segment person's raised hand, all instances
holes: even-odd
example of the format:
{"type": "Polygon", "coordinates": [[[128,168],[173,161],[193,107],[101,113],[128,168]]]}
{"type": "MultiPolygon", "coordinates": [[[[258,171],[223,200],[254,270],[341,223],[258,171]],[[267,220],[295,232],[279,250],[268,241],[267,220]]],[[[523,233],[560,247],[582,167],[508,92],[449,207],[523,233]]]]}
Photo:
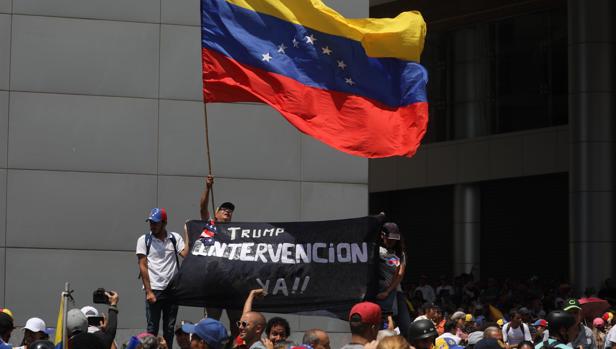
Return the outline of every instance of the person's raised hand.
{"type": "Polygon", "coordinates": [[[261,340],[264,345],[267,349],[274,349],[274,343],[270,340],[267,338],[262,338],[261,340]]]}
{"type": "Polygon", "coordinates": [[[107,291],[109,292],[105,292],[105,294],[108,298],[109,300],[109,304],[113,306],[117,305],[119,301],[119,296],[117,292],[113,291],[107,291]]]}
{"type": "Polygon", "coordinates": [[[262,298],[267,295],[267,293],[264,289],[260,288],[261,289],[254,289],[250,291],[254,298],[262,298]]]}
{"type": "Polygon", "coordinates": [[[107,316],[106,317],[104,313],[103,315],[103,319],[99,324],[100,329],[104,332],[106,331],[108,325],[108,321],[107,316]]]}
{"type": "Polygon", "coordinates": [[[211,188],[214,182],[214,177],[212,175],[208,175],[206,178],[206,184],[207,188],[211,188]]]}

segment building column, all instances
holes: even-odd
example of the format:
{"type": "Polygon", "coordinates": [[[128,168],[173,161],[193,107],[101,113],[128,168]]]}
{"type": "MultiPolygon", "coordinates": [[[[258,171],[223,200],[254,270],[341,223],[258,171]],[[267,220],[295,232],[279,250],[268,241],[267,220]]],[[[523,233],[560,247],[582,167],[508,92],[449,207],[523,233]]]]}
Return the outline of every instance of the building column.
{"type": "Polygon", "coordinates": [[[570,279],[579,291],[586,287],[598,287],[608,277],[615,277],[616,261],[616,226],[613,219],[616,214],[615,196],[616,168],[616,121],[615,46],[614,23],[616,5],[613,0],[568,0],[569,70],[569,93],[570,162],[569,181],[570,205],[570,279]]]}
{"type": "Polygon", "coordinates": [[[460,139],[486,136],[489,132],[489,123],[486,116],[485,107],[482,103],[486,93],[486,70],[488,65],[485,57],[487,57],[486,30],[478,26],[458,30],[453,33],[453,63],[454,81],[452,94],[453,108],[453,138],[460,139]]]}
{"type": "Polygon", "coordinates": [[[479,278],[480,248],[480,190],[479,185],[475,184],[455,184],[454,203],[454,275],[473,272],[475,278],[479,278]]]}

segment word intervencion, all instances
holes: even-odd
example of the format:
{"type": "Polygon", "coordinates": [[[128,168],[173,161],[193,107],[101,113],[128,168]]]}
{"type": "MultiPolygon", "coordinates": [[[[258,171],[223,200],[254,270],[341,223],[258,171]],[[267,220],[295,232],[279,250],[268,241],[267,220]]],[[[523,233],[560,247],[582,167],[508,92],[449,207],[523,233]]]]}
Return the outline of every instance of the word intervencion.
{"type": "Polygon", "coordinates": [[[204,256],[243,261],[269,263],[295,264],[308,263],[367,263],[369,258],[368,247],[368,243],[329,243],[319,242],[302,244],[284,243],[255,243],[251,242],[235,243],[223,243],[216,241],[211,245],[204,245],[201,240],[197,240],[194,245],[191,254],[197,256],[204,256]]]}

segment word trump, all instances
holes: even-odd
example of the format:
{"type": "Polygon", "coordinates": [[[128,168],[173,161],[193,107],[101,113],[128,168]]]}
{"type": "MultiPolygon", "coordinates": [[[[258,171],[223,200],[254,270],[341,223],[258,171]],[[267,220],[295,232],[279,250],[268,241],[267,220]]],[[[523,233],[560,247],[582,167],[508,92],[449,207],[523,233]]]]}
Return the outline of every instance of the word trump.
{"type": "Polygon", "coordinates": [[[191,254],[197,256],[202,256],[222,258],[230,260],[234,260],[254,262],[291,264],[312,263],[367,263],[369,258],[368,253],[368,244],[364,242],[362,243],[324,243],[320,242],[303,244],[282,243],[276,244],[245,242],[247,243],[222,243],[217,241],[212,245],[206,246],[199,239],[194,244],[191,254]]]}
{"type": "Polygon", "coordinates": [[[277,236],[285,232],[283,228],[256,229],[243,229],[239,227],[230,227],[226,229],[230,233],[231,240],[235,240],[238,238],[253,238],[272,237],[277,236]]]}

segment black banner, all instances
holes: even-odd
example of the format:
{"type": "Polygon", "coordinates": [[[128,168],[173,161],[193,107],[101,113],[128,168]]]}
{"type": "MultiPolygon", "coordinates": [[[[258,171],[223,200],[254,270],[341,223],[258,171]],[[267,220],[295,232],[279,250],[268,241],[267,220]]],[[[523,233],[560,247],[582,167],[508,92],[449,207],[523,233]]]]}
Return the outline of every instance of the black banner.
{"type": "Polygon", "coordinates": [[[253,303],[254,310],[283,313],[324,313],[344,318],[352,305],[376,294],[377,282],[378,253],[377,242],[380,223],[375,216],[363,218],[329,221],[281,223],[239,223],[217,224],[215,229],[205,221],[190,221],[186,223],[190,241],[190,253],[184,261],[169,290],[179,305],[216,307],[241,310],[249,291],[256,288],[264,288],[269,295],[253,303]]]}

